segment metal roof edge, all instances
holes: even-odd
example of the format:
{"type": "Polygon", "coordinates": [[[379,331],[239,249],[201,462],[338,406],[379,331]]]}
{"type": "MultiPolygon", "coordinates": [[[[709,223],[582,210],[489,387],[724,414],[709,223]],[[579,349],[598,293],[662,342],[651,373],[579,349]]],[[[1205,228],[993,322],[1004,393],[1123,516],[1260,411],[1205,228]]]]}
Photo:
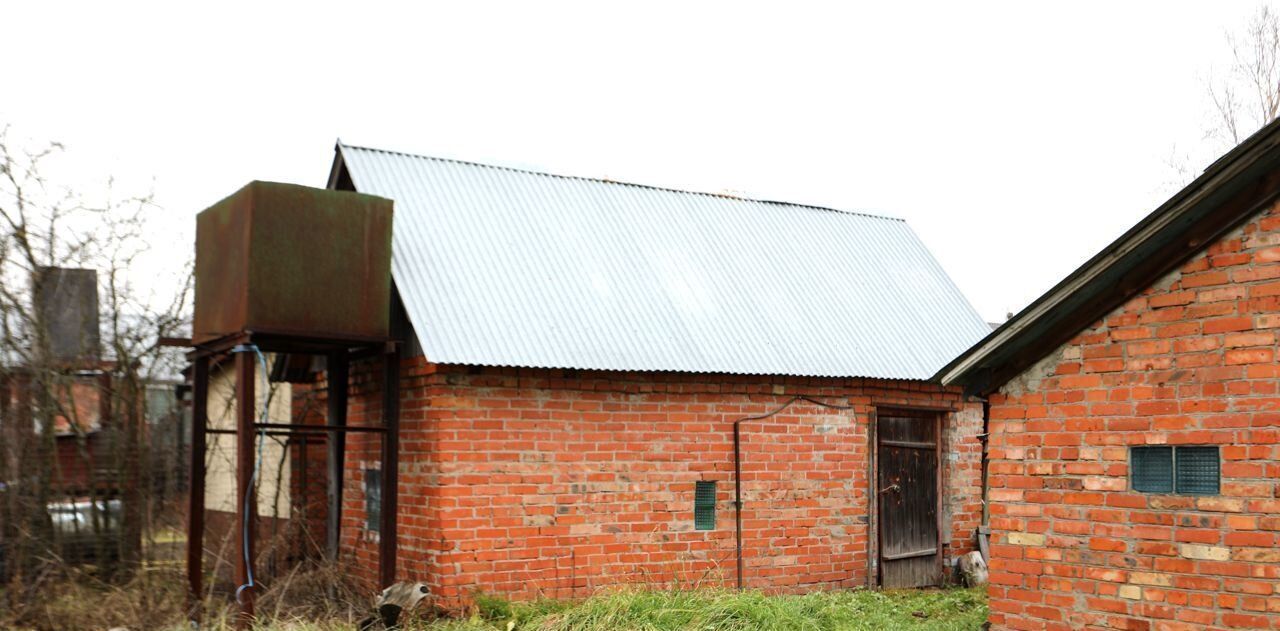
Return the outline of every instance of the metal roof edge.
{"type": "Polygon", "coordinates": [[[742,196],[729,194],[682,189],[625,181],[575,175],[569,175],[531,169],[442,157],[342,143],[340,139],[334,149],[340,153],[341,148],[346,148],[397,155],[418,159],[431,160],[484,168],[498,169],[531,175],[569,179],[605,184],[627,186],[668,192],[721,198],[776,205],[784,205],[902,223],[907,223],[904,218],[803,203],[742,196]]]}
{"type": "Polygon", "coordinates": [[[430,364],[442,366],[458,366],[502,369],[562,371],[569,371],[612,374],[651,374],[749,378],[778,378],[789,379],[897,381],[921,383],[930,383],[926,376],[880,375],[849,373],[841,374],[833,373],[740,371],[716,369],[689,369],[649,367],[624,368],[561,364],[507,363],[458,359],[433,360],[423,355],[430,364]]]}
{"type": "MultiPolygon", "coordinates": [[[[1280,169],[1280,119],[1268,124],[1213,163],[1201,175],[1005,323],[939,370],[931,379],[945,385],[963,384],[967,391],[987,393],[1000,385],[993,378],[998,372],[1015,375],[1061,344],[1037,343],[1036,335],[1049,319],[1061,309],[1074,309],[1070,314],[1059,313],[1055,319],[1077,322],[1068,335],[1056,331],[1053,339],[1074,337],[1078,332],[1208,246],[1220,234],[1235,227],[1257,212],[1257,203],[1220,217],[1212,213],[1234,201],[1233,195],[1248,191],[1248,186],[1265,177],[1267,169],[1280,169]],[[1165,250],[1174,255],[1157,266],[1142,256],[1133,256],[1145,250],[1165,250]],[[999,355],[1016,356],[1016,363],[994,367],[990,361],[999,355]],[[1179,244],[1176,238],[1199,228],[1200,238],[1179,244]],[[1105,277],[1119,277],[1126,282],[1117,285],[1105,277]],[[985,373],[986,383],[975,382],[980,373],[985,373]],[[1141,271],[1141,276],[1129,276],[1132,271],[1141,271]]],[[[1280,191],[1263,191],[1258,198],[1272,201],[1280,191]]]]}

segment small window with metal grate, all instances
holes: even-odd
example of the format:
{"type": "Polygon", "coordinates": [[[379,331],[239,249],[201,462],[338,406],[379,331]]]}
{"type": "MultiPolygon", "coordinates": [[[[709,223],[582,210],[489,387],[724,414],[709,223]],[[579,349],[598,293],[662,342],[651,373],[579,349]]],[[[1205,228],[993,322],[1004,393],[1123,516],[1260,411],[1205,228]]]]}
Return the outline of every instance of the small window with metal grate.
{"type": "Polygon", "coordinates": [[[381,497],[381,469],[364,469],[364,487],[366,522],[366,529],[377,533],[380,529],[381,497]]]}
{"type": "Polygon", "coordinates": [[[694,518],[696,530],[714,530],[716,522],[715,506],[716,500],[716,481],[697,481],[695,485],[694,518]]]}
{"type": "Polygon", "coordinates": [[[1186,495],[1214,495],[1219,493],[1220,472],[1218,446],[1149,446],[1131,448],[1130,466],[1132,490],[1148,493],[1174,493],[1186,495]]]}

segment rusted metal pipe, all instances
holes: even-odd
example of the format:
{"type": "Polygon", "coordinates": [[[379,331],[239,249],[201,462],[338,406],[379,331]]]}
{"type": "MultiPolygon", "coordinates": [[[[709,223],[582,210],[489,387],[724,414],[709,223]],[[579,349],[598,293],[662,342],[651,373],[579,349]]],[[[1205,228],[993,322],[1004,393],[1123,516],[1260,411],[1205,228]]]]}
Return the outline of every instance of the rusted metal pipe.
{"type": "Polygon", "coordinates": [[[344,484],[345,432],[347,420],[349,367],[346,353],[342,351],[328,354],[327,375],[327,413],[326,424],[329,432],[327,442],[328,503],[326,537],[326,554],[330,562],[338,560],[341,541],[340,534],[344,484]]]}
{"type": "Polygon", "coordinates": [[[398,454],[400,391],[400,353],[398,344],[389,343],[384,358],[383,410],[386,432],[383,436],[382,445],[381,504],[379,530],[379,557],[381,586],[390,587],[395,580],[397,557],[398,468],[398,454]]]}
{"type": "MultiPolygon", "coordinates": [[[[237,352],[235,356],[237,436],[237,524],[241,537],[240,554],[236,555],[235,574],[236,585],[249,586],[256,537],[257,507],[256,495],[253,485],[256,408],[255,387],[255,355],[250,352],[237,352]]],[[[239,614],[236,620],[236,629],[246,629],[251,626],[255,613],[255,587],[248,587],[239,596],[239,614]]]]}
{"type": "MultiPolygon", "coordinates": [[[[288,438],[308,437],[323,440],[327,438],[324,434],[282,430],[259,430],[255,432],[257,436],[288,438]]],[[[237,430],[227,429],[219,429],[211,428],[206,430],[206,434],[215,435],[238,435],[237,430]]]]}
{"type": "Polygon", "coordinates": [[[354,426],[330,427],[306,424],[258,422],[255,427],[260,430],[279,430],[298,433],[307,432],[319,433],[344,432],[384,433],[387,428],[372,426],[354,426]]]}
{"type": "Polygon", "coordinates": [[[735,499],[734,503],[735,511],[735,517],[736,569],[736,589],[743,590],[743,559],[742,552],[743,540],[742,517],[741,478],[740,431],[740,424],[743,419],[739,419],[733,423],[733,439],[735,499]]]}
{"type": "Polygon", "coordinates": [[[743,553],[742,504],[741,487],[742,483],[741,466],[741,423],[748,421],[765,420],[783,411],[798,401],[804,401],[820,407],[838,410],[848,410],[853,409],[853,405],[834,404],[807,396],[799,395],[792,397],[778,407],[766,413],[737,419],[733,423],[733,432],[734,448],[733,452],[734,468],[735,500],[735,523],[736,571],[737,575],[736,588],[741,591],[744,587],[744,562],[743,553]]]}

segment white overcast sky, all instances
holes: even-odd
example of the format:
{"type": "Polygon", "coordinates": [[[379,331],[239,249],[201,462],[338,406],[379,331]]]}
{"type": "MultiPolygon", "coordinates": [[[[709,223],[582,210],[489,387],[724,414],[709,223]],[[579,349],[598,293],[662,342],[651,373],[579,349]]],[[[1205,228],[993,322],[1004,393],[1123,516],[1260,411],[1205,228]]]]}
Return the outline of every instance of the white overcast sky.
{"type": "Polygon", "coordinates": [[[68,150],[60,175],[80,186],[93,187],[109,174],[134,192],[153,188],[166,216],[154,226],[158,266],[190,252],[194,214],[254,178],[324,186],[336,141],[582,175],[868,211],[906,218],[984,317],[996,321],[1030,302],[1173,193],[1169,155],[1195,149],[1208,122],[1205,81],[1230,62],[1225,32],[1241,27],[1258,6],[1253,2],[1164,2],[728,3],[373,3],[8,3],[0,19],[0,120],[25,139],[62,141],[68,150]]]}

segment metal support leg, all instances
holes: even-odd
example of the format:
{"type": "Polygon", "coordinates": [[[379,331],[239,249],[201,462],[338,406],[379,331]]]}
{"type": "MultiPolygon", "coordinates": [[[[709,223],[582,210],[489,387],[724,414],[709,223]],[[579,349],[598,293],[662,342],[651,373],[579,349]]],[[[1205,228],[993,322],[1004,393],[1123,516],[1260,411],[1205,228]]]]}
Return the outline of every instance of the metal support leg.
{"type": "Polygon", "coordinates": [[[192,379],[192,424],[189,472],[189,485],[187,539],[188,608],[189,619],[196,621],[199,617],[198,607],[203,595],[202,573],[205,506],[205,468],[209,358],[202,356],[194,360],[192,379]]]}
{"type": "MultiPolygon", "coordinates": [[[[341,521],[343,502],[345,445],[345,433],[341,431],[329,431],[327,438],[327,455],[328,501],[326,537],[326,553],[329,560],[334,562],[338,559],[341,542],[341,521]]],[[[341,428],[347,425],[348,393],[348,357],[345,351],[329,354],[327,367],[328,393],[327,425],[331,428],[341,428]]]]}
{"type": "Polygon", "coordinates": [[[379,529],[380,537],[380,571],[381,587],[385,588],[395,582],[397,554],[398,454],[400,391],[400,354],[398,345],[391,343],[384,357],[384,390],[383,409],[386,430],[382,442],[381,508],[379,529]]]}
{"type": "MultiPolygon", "coordinates": [[[[251,352],[235,353],[236,381],[237,452],[237,538],[241,542],[236,556],[235,579],[238,585],[246,585],[252,569],[252,561],[255,547],[257,507],[256,494],[250,483],[254,470],[256,453],[255,444],[256,397],[255,392],[255,354],[251,352]]],[[[237,628],[244,629],[250,626],[254,617],[255,588],[245,588],[240,596],[240,614],[236,622],[237,628]]]]}

